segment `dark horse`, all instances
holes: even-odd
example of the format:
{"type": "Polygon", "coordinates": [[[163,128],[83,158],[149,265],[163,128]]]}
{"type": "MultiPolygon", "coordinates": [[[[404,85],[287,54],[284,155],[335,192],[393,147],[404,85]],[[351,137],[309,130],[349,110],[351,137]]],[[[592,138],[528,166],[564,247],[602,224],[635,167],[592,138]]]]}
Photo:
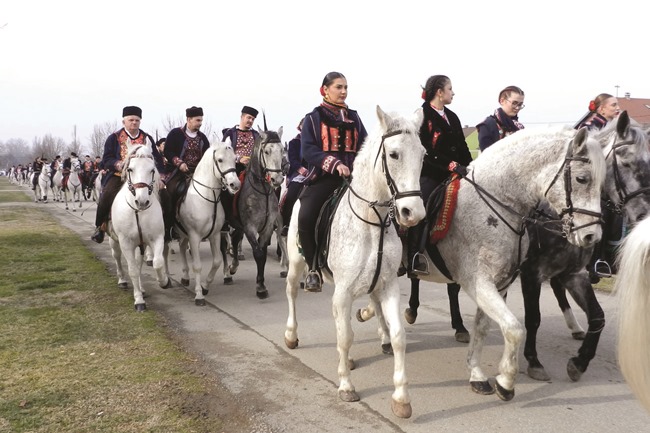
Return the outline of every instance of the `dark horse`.
{"type": "MultiPolygon", "coordinates": [[[[542,283],[550,279],[550,284],[561,308],[567,318],[573,316],[564,290],[568,290],[574,300],[587,315],[588,325],[587,333],[574,332],[574,339],[584,339],[577,356],[570,359],[567,366],[567,372],[571,380],[577,381],[586,370],[590,361],[594,358],[600,335],[605,323],[604,313],[596,298],[586,267],[591,257],[594,247],[580,248],[569,243],[558,228],[557,215],[552,215],[546,207],[542,205],[537,223],[533,222],[527,223],[529,246],[526,257],[520,267],[520,278],[524,300],[526,336],[524,355],[528,362],[528,375],[533,379],[545,381],[551,379],[538,359],[536,348],[536,338],[541,319],[539,304],[542,283]]],[[[603,189],[603,206],[614,212],[621,213],[625,210],[626,220],[633,224],[644,218],[650,212],[650,198],[646,193],[650,192],[650,151],[648,147],[648,136],[638,125],[632,125],[627,113],[623,112],[616,121],[609,124],[602,130],[589,133],[600,143],[606,157],[607,169],[606,183],[603,189]]],[[[405,312],[406,321],[414,324],[419,306],[419,279],[412,279],[409,306],[405,312]]],[[[458,300],[458,291],[450,287],[448,291],[450,302],[452,325],[458,335],[462,320],[458,300]]]]}
{"type": "MultiPolygon", "coordinates": [[[[286,169],[286,162],[285,149],[281,141],[282,127],[276,132],[267,130],[265,121],[265,130],[258,129],[261,135],[255,142],[252,153],[239,194],[235,197],[236,211],[230,223],[233,229],[231,236],[232,247],[239,245],[244,235],[250,243],[257,266],[256,289],[256,296],[261,299],[268,297],[268,292],[264,283],[264,273],[267,255],[267,251],[278,216],[278,201],[275,190],[281,187],[286,169]]],[[[222,236],[221,249],[224,262],[224,267],[231,276],[235,274],[239,265],[239,257],[234,253],[232,264],[228,267],[227,243],[222,236]]]]}

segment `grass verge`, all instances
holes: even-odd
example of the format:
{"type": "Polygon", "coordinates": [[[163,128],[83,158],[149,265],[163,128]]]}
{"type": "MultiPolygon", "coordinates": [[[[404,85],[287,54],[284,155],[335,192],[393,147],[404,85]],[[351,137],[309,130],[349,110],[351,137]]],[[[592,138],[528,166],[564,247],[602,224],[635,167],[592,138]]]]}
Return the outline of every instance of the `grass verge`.
{"type": "MultiPolygon", "coordinates": [[[[164,318],[154,312],[140,314],[133,312],[132,297],[115,288],[114,278],[81,242],[77,235],[62,227],[43,210],[29,206],[0,207],[0,300],[0,431],[40,433],[59,432],[172,432],[176,433],[197,432],[246,431],[225,426],[234,421],[241,428],[242,419],[232,420],[206,413],[204,402],[219,397],[205,375],[192,367],[193,360],[166,330],[164,318]]],[[[6,194],[0,191],[0,199],[6,194]]]]}

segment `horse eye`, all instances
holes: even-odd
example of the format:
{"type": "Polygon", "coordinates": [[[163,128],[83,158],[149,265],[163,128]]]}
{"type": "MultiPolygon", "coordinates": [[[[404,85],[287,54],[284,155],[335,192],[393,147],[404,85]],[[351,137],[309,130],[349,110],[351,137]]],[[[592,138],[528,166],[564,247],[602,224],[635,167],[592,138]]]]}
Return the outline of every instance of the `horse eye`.
{"type": "Polygon", "coordinates": [[[223,160],[224,159],[220,158],[216,161],[219,163],[223,162],[223,160]]]}
{"type": "Polygon", "coordinates": [[[398,160],[399,158],[399,154],[396,152],[390,152],[389,155],[392,159],[394,159],[398,160]]]}
{"type": "Polygon", "coordinates": [[[622,166],[626,168],[630,168],[631,166],[632,165],[628,162],[624,162],[623,164],[622,162],[622,166]]]}
{"type": "Polygon", "coordinates": [[[131,168],[127,168],[127,172],[130,173],[132,173],[132,169],[131,168]]]}
{"type": "Polygon", "coordinates": [[[577,182],[581,184],[587,184],[588,182],[588,181],[587,177],[583,176],[577,176],[576,179],[577,182]]]}

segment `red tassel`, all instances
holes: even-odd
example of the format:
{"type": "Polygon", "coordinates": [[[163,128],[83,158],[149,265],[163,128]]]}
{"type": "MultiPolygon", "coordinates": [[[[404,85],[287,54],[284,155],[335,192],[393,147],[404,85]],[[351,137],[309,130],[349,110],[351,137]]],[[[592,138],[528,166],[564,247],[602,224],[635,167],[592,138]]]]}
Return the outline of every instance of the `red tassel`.
{"type": "Polygon", "coordinates": [[[421,96],[422,99],[426,101],[426,90],[423,90],[421,96]]]}
{"type": "Polygon", "coordinates": [[[323,86],[321,86],[320,91],[321,96],[325,97],[326,94],[325,93],[323,86]]]}

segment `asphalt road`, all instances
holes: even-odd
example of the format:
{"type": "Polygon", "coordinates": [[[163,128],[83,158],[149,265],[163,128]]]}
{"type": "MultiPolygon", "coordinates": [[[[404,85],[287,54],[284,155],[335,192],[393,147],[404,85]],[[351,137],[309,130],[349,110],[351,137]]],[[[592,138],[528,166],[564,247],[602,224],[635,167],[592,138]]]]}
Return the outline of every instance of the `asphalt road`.
{"type": "MultiPolygon", "coordinates": [[[[465,362],[468,346],[454,340],[450,324],[445,286],[422,282],[418,323],[405,326],[407,339],[406,365],[413,410],[411,419],[397,419],[390,410],[393,357],[382,354],[375,321],[360,323],[353,319],[355,342],[351,350],[358,367],[352,372],[352,380],[361,398],[358,403],[345,403],[338,399],[336,335],[331,310],[332,286],[326,285],[322,293],[299,292],[297,304],[300,345],[292,351],[284,345],[284,331],[288,311],[284,285],[273,241],[266,267],[266,283],[270,296],[262,301],[255,296],[255,265],[248,245],[243,249],[247,259],[242,261],[233,285],[227,286],[218,278],[207,296],[208,306],[195,307],[192,293],[180,285],[180,258],[178,254],[170,255],[170,270],[175,286],[164,291],[156,285],[151,268],[145,267],[148,309],[163,312],[198,361],[205,363],[241,403],[252,407],[257,432],[478,432],[491,431],[514,432],[594,432],[609,431],[650,432],[650,415],[638,404],[617,368],[615,352],[615,298],[606,293],[596,293],[607,318],[597,355],[579,382],[571,382],[566,373],[567,360],[577,353],[580,342],[572,339],[549,287],[543,287],[541,304],[543,321],[538,336],[538,353],[552,379],[546,383],[527,378],[522,347],[519,360],[520,371],[513,401],[503,402],[495,395],[487,396],[477,395],[470,390],[465,362]]],[[[69,212],[57,203],[43,204],[70,229],[78,233],[96,255],[114,270],[108,242],[98,245],[90,241],[95,213],[93,203],[85,202],[81,211],[69,212]]],[[[502,336],[494,324],[483,352],[484,370],[494,378],[502,351],[502,336]]],[[[520,285],[516,281],[510,289],[508,303],[519,319],[524,320],[520,285]]],[[[476,305],[461,291],[461,308],[466,326],[471,330],[476,305]]],[[[401,278],[403,308],[408,303],[408,280],[401,278]]],[[[204,265],[203,276],[207,273],[208,244],[203,242],[201,254],[204,265]]],[[[365,306],[368,299],[355,300],[354,309],[365,306]]],[[[578,310],[579,323],[586,329],[585,315],[578,310]]]]}

